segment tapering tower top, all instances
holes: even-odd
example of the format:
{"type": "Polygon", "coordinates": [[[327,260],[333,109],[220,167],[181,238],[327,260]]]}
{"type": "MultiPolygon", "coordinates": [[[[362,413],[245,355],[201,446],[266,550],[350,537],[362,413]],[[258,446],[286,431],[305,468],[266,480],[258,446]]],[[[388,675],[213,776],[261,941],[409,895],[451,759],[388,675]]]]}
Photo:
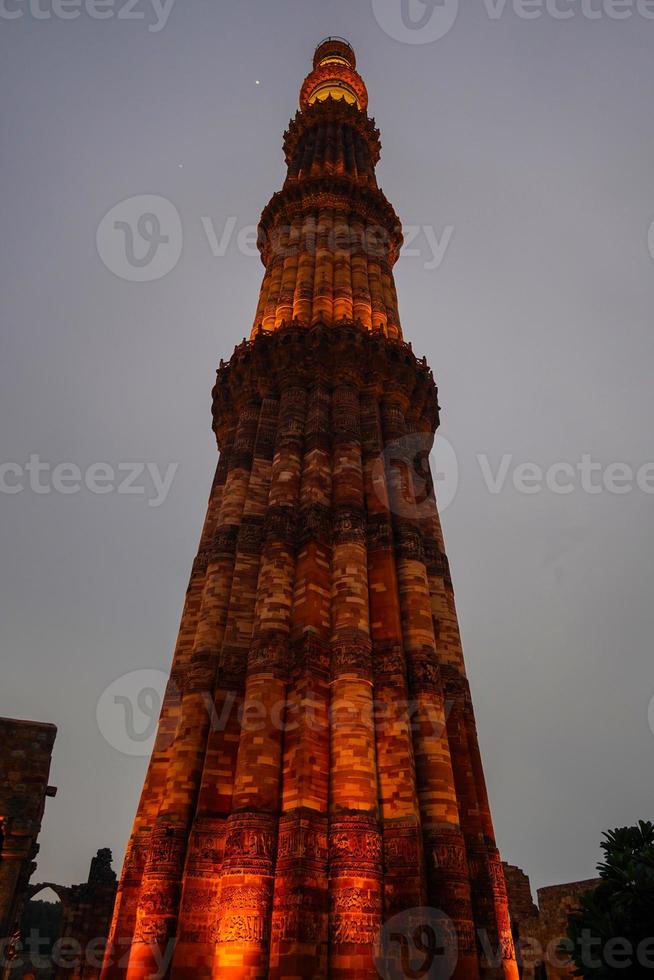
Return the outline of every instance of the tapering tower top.
{"type": "Polygon", "coordinates": [[[344,38],[337,36],[329,36],[321,41],[318,45],[314,54],[313,65],[314,69],[327,62],[339,62],[347,64],[352,69],[356,69],[356,58],[354,50],[348,41],[344,38]]]}
{"type": "Polygon", "coordinates": [[[320,43],[316,49],[313,60],[313,70],[304,82],[300,96],[300,108],[304,110],[316,102],[331,98],[344,101],[364,111],[368,103],[368,93],[364,82],[356,70],[356,57],[353,48],[345,39],[338,37],[328,37],[320,43]]]}
{"type": "Polygon", "coordinates": [[[401,222],[378,185],[375,168],[381,153],[379,132],[367,112],[368,92],[356,68],[356,56],[350,44],[342,38],[330,37],[318,44],[313,57],[313,69],[302,85],[299,107],[284,136],[284,152],[288,170],[284,184],[263,210],[259,226],[258,245],[266,271],[260,293],[251,336],[294,323],[307,327],[348,323],[398,339],[402,337],[393,271],[403,242],[401,222]]]}

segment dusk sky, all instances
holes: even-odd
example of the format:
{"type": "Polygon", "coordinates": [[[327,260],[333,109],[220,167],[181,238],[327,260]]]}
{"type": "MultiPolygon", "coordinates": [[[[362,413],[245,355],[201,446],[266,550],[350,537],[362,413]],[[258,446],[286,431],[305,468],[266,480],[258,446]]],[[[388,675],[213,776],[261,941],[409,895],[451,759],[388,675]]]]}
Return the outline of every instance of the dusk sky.
{"type": "Polygon", "coordinates": [[[57,724],[51,779],[59,795],[47,801],[36,878],[66,884],[86,880],[90,859],[100,847],[111,847],[119,872],[147,763],[149,744],[125,733],[125,697],[133,703],[135,731],[146,731],[154,695],[136,700],[144,679],[165,680],[217,456],[209,408],[216,366],[250,330],[264,268],[252,248],[252,226],[285,174],[281,142],[317,43],[328,34],[346,35],[354,47],[383,141],[378,179],[412,239],[395,269],[404,336],[434,369],[443,408],[441,433],[452,449],[436,456],[444,525],[498,842],[504,859],[525,869],[536,887],[593,876],[603,830],[654,816],[654,438],[654,257],[654,3],[605,0],[463,1],[379,0],[138,0],[127,17],[125,0],[95,6],[7,0],[0,12],[3,208],[0,269],[3,310],[0,366],[0,643],[3,657],[0,714],[57,724]],[[150,281],[127,280],[112,238],[113,222],[137,214],[128,199],[154,196],[172,268],[150,281]]]}

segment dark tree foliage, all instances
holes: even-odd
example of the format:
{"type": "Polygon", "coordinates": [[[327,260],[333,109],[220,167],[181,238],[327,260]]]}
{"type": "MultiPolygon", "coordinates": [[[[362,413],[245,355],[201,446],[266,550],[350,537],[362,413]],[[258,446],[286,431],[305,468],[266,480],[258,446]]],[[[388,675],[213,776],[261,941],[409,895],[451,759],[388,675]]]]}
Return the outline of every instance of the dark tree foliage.
{"type": "Polygon", "coordinates": [[[601,845],[605,860],[598,865],[600,885],[583,896],[580,910],[569,917],[567,949],[576,967],[575,975],[594,980],[633,980],[637,978],[654,980],[654,823],[640,821],[638,826],[621,828],[607,832],[601,845]]]}

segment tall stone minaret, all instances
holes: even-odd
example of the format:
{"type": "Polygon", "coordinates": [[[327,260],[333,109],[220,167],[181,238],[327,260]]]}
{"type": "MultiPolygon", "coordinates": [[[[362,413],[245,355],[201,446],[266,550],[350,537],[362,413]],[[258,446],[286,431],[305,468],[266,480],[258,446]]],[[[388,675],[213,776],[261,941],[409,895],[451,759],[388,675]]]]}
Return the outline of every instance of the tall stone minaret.
{"type": "Polygon", "coordinates": [[[516,978],[504,879],[493,830],[440,523],[430,479],[415,480],[414,457],[429,450],[438,424],[437,391],[430,370],[403,341],[392,269],[402,244],[401,223],[375,181],[380,136],[367,112],[368,95],[349,43],[333,37],[320,44],[300,96],[300,108],[285,135],[287,180],[262,213],[259,242],[265,273],[251,336],[218,371],[213,414],[220,457],[197,557],[194,563],[158,735],[126,855],[103,977],[141,980],[154,974],[176,978],[372,980],[381,924],[404,910],[429,906],[446,914],[456,927],[457,978],[516,978]]]}

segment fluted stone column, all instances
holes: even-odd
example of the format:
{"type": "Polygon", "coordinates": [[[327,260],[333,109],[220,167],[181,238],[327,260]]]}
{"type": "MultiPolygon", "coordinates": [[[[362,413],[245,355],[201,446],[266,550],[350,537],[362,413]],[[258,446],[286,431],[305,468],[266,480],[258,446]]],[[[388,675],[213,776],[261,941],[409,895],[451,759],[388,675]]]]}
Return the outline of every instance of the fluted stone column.
{"type": "Polygon", "coordinates": [[[410,404],[399,390],[388,394],[382,402],[382,417],[387,450],[396,446],[397,459],[391,459],[390,498],[396,541],[396,553],[405,648],[409,677],[409,688],[415,709],[414,742],[418,789],[421,810],[429,900],[434,907],[448,915],[455,925],[458,942],[458,958],[455,976],[468,979],[478,974],[471,898],[467,863],[446,724],[446,706],[432,620],[429,587],[411,472],[414,453],[405,416],[410,404]]]}
{"type": "Polygon", "coordinates": [[[282,392],[257,596],[254,628],[248,661],[243,724],[239,745],[231,816],[228,820],[223,865],[213,975],[225,979],[267,976],[274,871],[277,841],[284,714],[289,655],[291,615],[295,562],[295,522],[299,496],[306,402],[306,395],[301,387],[291,387],[282,392]]]}
{"type": "Polygon", "coordinates": [[[331,529],[330,395],[320,383],[309,395],[299,510],[298,545],[291,628],[291,657],[284,738],[281,813],[275,875],[269,975],[271,979],[311,975],[318,980],[327,976],[328,923],[327,849],[329,765],[329,672],[331,529]]]}
{"type": "Polygon", "coordinates": [[[362,400],[362,441],[367,519],[367,545],[371,636],[374,680],[376,747],[384,857],[384,912],[390,914],[426,905],[426,892],[424,881],[423,850],[412,735],[412,717],[404,652],[397,569],[395,563],[393,530],[383,452],[383,440],[379,404],[379,393],[365,394],[362,400]]]}
{"type": "Polygon", "coordinates": [[[226,819],[231,809],[235,763],[240,733],[240,712],[243,700],[239,677],[244,678],[254,619],[256,594],[261,552],[261,544],[270,488],[274,439],[277,425],[278,402],[267,397],[257,409],[257,428],[251,462],[247,443],[244,447],[243,462],[251,465],[246,496],[236,538],[232,538],[235,549],[234,570],[215,690],[205,692],[204,697],[209,723],[201,781],[187,854],[173,968],[176,976],[193,980],[211,976],[221,867],[225,841],[226,819]]]}
{"type": "Polygon", "coordinates": [[[334,536],[332,563],[332,686],[329,853],[330,939],[329,976],[335,980],[348,977],[371,978],[376,976],[371,953],[375,937],[381,923],[383,863],[379,813],[374,721],[372,651],[370,635],[363,471],[362,467],[359,393],[354,386],[344,383],[334,389],[332,408],[334,536]]]}

